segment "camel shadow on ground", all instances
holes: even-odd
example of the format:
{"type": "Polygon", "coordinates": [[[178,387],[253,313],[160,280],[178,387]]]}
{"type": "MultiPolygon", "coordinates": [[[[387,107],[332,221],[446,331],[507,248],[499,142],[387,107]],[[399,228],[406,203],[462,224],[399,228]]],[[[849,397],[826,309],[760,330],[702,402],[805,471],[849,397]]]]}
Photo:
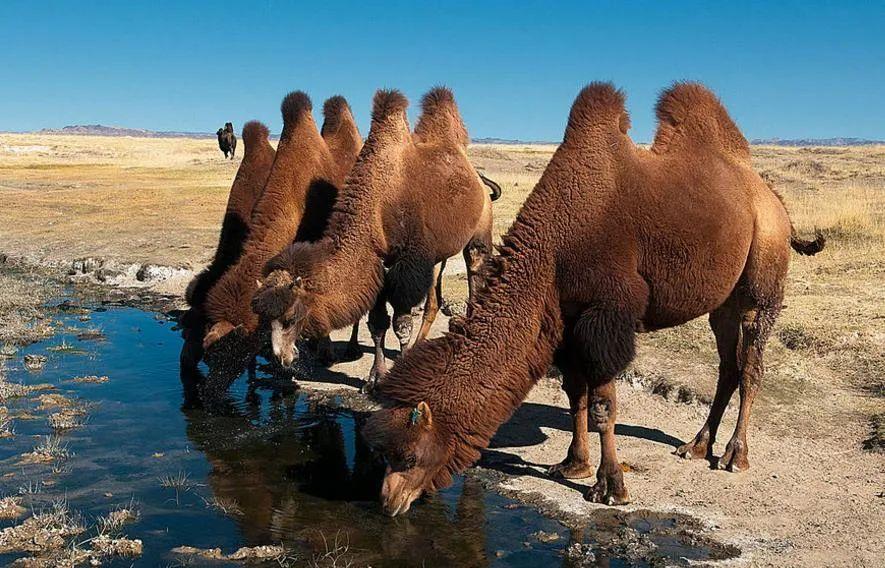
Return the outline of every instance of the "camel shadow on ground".
{"type": "MultiPolygon", "coordinates": [[[[564,486],[582,492],[586,491],[586,486],[573,480],[551,477],[546,472],[547,468],[554,464],[544,464],[528,462],[519,456],[503,450],[505,448],[522,448],[544,443],[548,438],[543,429],[554,429],[570,433],[572,429],[572,419],[567,410],[554,406],[535,403],[525,403],[519,407],[510,420],[499,429],[484,452],[479,465],[509,475],[529,476],[544,479],[551,479],[564,486]]],[[[675,449],[685,442],[658,429],[626,424],[616,424],[615,435],[636,438],[670,446],[675,449]]]]}

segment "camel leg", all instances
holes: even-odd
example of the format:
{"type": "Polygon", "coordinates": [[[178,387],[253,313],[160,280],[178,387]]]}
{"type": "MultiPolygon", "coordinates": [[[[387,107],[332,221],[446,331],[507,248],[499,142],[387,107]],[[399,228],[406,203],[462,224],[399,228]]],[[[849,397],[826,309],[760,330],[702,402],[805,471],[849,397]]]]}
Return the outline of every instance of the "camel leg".
{"type": "Polygon", "coordinates": [[[386,301],[384,294],[379,294],[375,304],[368,316],[368,325],[374,345],[374,360],[372,368],[367,379],[367,383],[363,388],[364,391],[369,391],[374,387],[377,382],[383,378],[387,371],[384,350],[384,346],[386,334],[390,326],[390,318],[387,312],[386,301]]]}
{"type": "Polygon", "coordinates": [[[478,293],[482,290],[484,283],[484,278],[481,269],[484,262],[491,252],[491,234],[474,238],[463,251],[468,277],[468,316],[472,310],[471,305],[476,300],[478,293]]]}
{"type": "Polygon", "coordinates": [[[617,412],[617,404],[615,384],[613,380],[609,380],[593,388],[589,396],[588,414],[590,431],[600,432],[601,460],[596,474],[597,482],[588,491],[585,495],[585,499],[589,501],[611,505],[620,505],[629,503],[630,499],[624,483],[623,472],[617,457],[615,435],[615,428],[617,412]]]}
{"type": "Polygon", "coordinates": [[[705,458],[712,461],[712,453],[721,419],[734,392],[738,387],[740,372],[737,359],[738,345],[740,338],[740,315],[734,300],[730,299],[722,306],[711,313],[709,319],[710,326],[715,336],[720,360],[719,369],[719,377],[713,402],[707,420],[691,442],[683,445],[676,450],[676,454],[687,459],[698,459],[705,458]]]}
{"type": "Polygon", "coordinates": [[[413,327],[413,321],[410,309],[402,311],[394,308],[393,321],[394,332],[398,339],[400,344],[400,356],[405,353],[408,349],[413,327]]]}
{"type": "Polygon", "coordinates": [[[323,366],[330,366],[335,362],[335,358],[332,347],[330,336],[326,335],[318,339],[316,345],[316,351],[317,361],[323,366]]]}
{"type": "Polygon", "coordinates": [[[635,310],[624,309],[624,303],[597,304],[586,307],[566,336],[569,355],[581,363],[575,366],[581,371],[588,385],[588,425],[590,430],[598,432],[600,437],[601,459],[596,474],[597,481],[584,496],[586,500],[613,505],[627,504],[629,500],[616,450],[615,429],[617,414],[617,403],[614,379],[632,361],[635,351],[635,310]]]}
{"type": "Polygon", "coordinates": [[[740,369],[740,380],[739,389],[740,403],[738,419],[734,433],[718,463],[719,468],[734,472],[743,471],[749,468],[747,438],[747,431],[752,405],[759,388],[763,374],[763,354],[766,341],[780,310],[780,302],[772,306],[755,306],[743,312],[741,323],[741,341],[738,354],[738,362],[740,369]]]}
{"type": "Polygon", "coordinates": [[[447,260],[443,260],[440,264],[435,267],[433,283],[431,289],[429,290],[425,304],[421,327],[420,328],[415,343],[417,343],[426,339],[435,320],[442,302],[442,289],[441,287],[443,274],[447,260]]]}
{"type": "Polygon", "coordinates": [[[360,358],[362,353],[359,344],[359,340],[358,336],[359,332],[359,321],[353,324],[351,335],[345,353],[345,360],[352,361],[360,358]]]}
{"type": "Polygon", "coordinates": [[[563,388],[568,396],[573,425],[573,437],[565,460],[558,464],[551,466],[548,470],[548,475],[570,479],[581,479],[591,476],[593,471],[590,461],[589,451],[588,416],[588,386],[586,377],[570,368],[563,365],[563,388]]]}

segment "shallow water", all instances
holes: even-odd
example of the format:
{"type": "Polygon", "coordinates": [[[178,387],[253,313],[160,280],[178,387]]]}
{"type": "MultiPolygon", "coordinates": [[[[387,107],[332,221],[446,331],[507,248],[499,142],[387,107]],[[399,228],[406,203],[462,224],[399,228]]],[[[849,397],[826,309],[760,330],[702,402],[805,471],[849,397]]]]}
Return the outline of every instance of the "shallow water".
{"type": "MultiPolygon", "coordinates": [[[[15,421],[15,438],[0,441],[0,490],[5,495],[46,481],[39,494],[26,496],[25,504],[37,508],[61,496],[88,521],[134,501],[141,517],[122,530],[128,537],[144,540],[144,553],[139,559],[117,559],[116,566],[167,566],[183,561],[169,550],[182,545],[233,552],[239,547],[283,543],[305,566],[337,545],[354,566],[582,566],[564,552],[576,542],[594,547],[596,562],[582,565],[641,566],[723,556],[723,552],[684,535],[681,521],[652,514],[602,515],[577,531],[483,487],[477,479],[462,476],[452,487],[413,506],[409,514],[392,520],[381,515],[376,502],[383,469],[358,435],[365,415],[313,402],[289,383],[260,374],[253,381],[241,376],[223,396],[185,400],[177,359],[182,342],[171,321],[149,312],[117,307],[90,313],[91,321],[80,322],[76,313],[61,314],[58,319],[71,328],[101,328],[104,340],[77,341],[74,329],[21,351],[5,368],[9,379],[29,384],[52,383],[61,393],[89,404],[85,425],[60,435],[72,456],[57,465],[20,465],[20,457],[50,432],[44,413],[33,411],[34,401],[20,400],[9,405],[10,410],[31,409],[36,419],[15,421]],[[49,360],[41,372],[22,369],[21,356],[28,353],[45,354],[49,360]],[[103,384],[74,384],[69,379],[85,375],[107,375],[111,380],[103,384]],[[162,487],[162,477],[185,479],[179,489],[162,487]],[[51,348],[65,343],[85,352],[55,351],[51,348]]],[[[1,566],[23,554],[0,555],[1,566]]],[[[0,528],[14,524],[3,520],[0,528]]]]}

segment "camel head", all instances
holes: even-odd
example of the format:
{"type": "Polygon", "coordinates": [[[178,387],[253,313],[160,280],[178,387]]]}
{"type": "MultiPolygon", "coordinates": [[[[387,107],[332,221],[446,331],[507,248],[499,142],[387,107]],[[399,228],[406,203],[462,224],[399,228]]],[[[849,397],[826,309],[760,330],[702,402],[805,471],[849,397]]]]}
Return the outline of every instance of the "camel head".
{"type": "Polygon", "coordinates": [[[298,355],[295,343],[301,335],[309,313],[309,298],[301,277],[294,278],[287,270],[274,270],[261,281],[256,282],[258,287],[252,299],[252,309],[259,317],[262,324],[270,328],[273,353],[279,363],[286,368],[290,367],[298,355]]]}
{"type": "Polygon", "coordinates": [[[432,413],[426,402],[420,402],[416,407],[397,407],[380,410],[370,417],[366,424],[363,434],[372,447],[384,456],[387,465],[381,493],[381,506],[386,515],[393,516],[406,512],[412,503],[426,491],[433,491],[450,483],[451,477],[447,470],[450,444],[446,442],[447,438],[443,427],[434,423],[432,413]]]}

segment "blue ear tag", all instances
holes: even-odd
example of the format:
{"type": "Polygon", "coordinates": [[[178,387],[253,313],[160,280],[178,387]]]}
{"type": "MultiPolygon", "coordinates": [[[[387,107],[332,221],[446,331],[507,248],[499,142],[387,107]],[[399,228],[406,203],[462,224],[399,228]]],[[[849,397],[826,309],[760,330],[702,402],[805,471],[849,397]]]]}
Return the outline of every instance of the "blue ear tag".
{"type": "Polygon", "coordinates": [[[422,411],[416,406],[410,413],[410,422],[413,426],[417,424],[419,419],[422,415],[422,411]]]}

